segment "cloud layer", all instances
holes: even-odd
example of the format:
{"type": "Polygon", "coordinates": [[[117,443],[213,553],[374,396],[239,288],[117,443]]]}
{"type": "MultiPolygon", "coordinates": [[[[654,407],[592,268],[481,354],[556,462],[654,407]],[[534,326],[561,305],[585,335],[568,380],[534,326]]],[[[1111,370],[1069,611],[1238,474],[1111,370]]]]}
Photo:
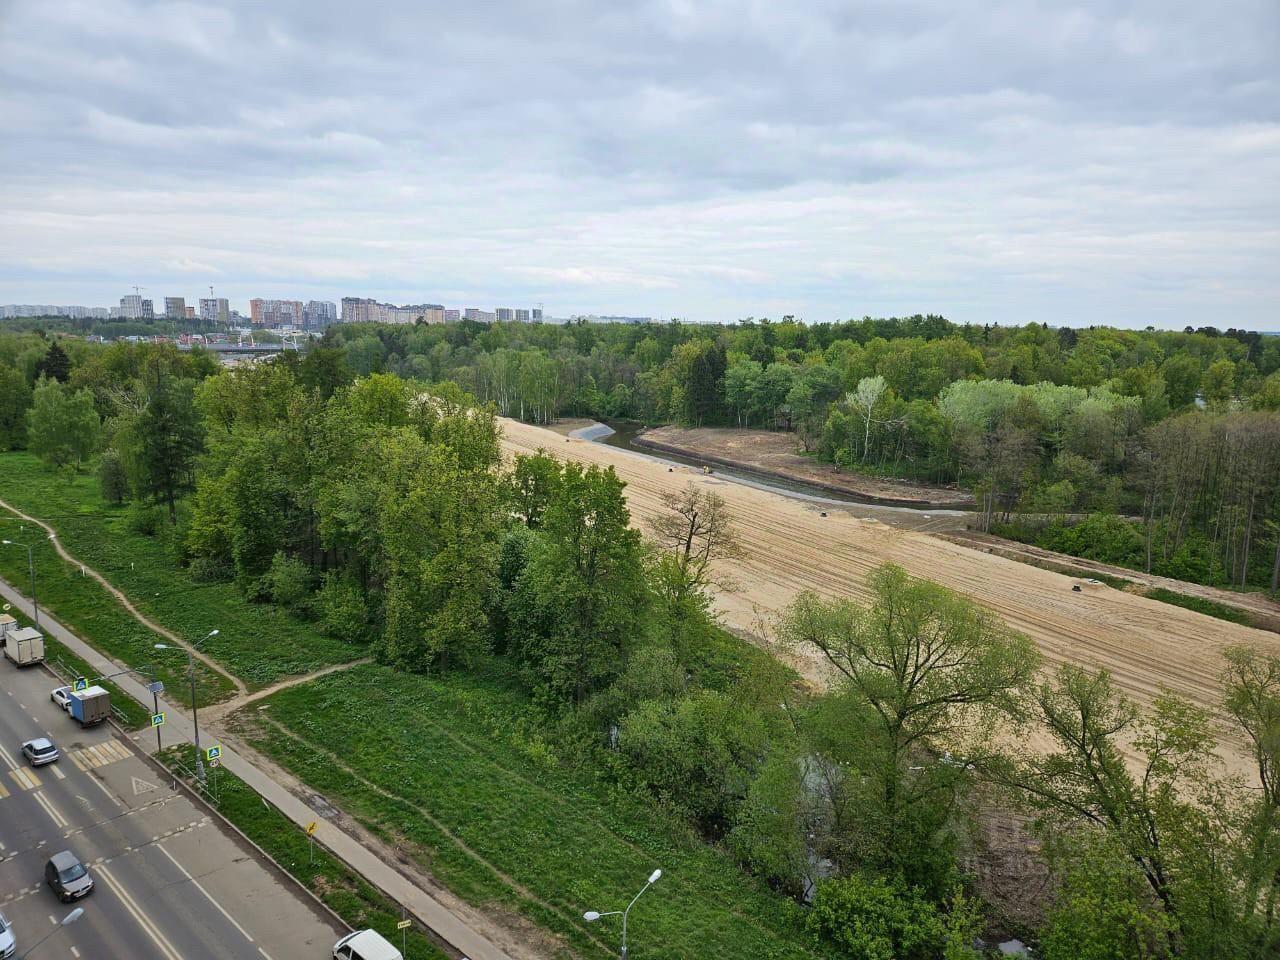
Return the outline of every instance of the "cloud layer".
{"type": "Polygon", "coordinates": [[[297,1],[217,5],[106,0],[0,0],[0,161],[6,197],[0,209],[0,301],[109,304],[138,282],[152,295],[198,296],[210,283],[239,303],[251,296],[352,296],[484,306],[545,303],[548,313],[611,312],[717,320],[790,313],[812,320],[931,310],[964,321],[1280,327],[1280,8],[1271,0],[1045,3],[668,0],[627,4],[546,0],[539,4],[297,1]]]}

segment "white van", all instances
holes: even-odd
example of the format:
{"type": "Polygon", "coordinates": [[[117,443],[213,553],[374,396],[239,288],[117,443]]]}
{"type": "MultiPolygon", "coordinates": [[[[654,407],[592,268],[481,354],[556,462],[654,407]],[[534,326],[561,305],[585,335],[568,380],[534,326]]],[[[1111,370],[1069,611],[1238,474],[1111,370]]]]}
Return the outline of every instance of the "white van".
{"type": "Polygon", "coordinates": [[[403,960],[402,953],[375,931],[370,929],[353,932],[344,937],[335,944],[333,951],[333,960],[403,960]]]}

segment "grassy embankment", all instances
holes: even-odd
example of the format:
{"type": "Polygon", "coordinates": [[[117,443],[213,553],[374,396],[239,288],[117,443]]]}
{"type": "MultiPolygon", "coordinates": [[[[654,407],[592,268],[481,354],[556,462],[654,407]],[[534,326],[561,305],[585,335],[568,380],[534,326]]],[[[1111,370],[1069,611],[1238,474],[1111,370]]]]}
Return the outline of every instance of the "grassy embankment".
{"type": "MultiPolygon", "coordinates": [[[[397,945],[401,944],[401,936],[395,927],[401,916],[399,907],[317,844],[313,849],[304,832],[227,770],[218,770],[218,811],[267,853],[284,869],[355,929],[374,928],[397,945]]],[[[406,960],[443,960],[448,956],[421,932],[415,928],[408,933],[406,960]]],[[[183,775],[179,760],[189,771],[194,761],[194,747],[167,747],[157,758],[179,776],[183,775]]]]}
{"type": "Polygon", "coordinates": [[[1199,597],[1180,594],[1163,588],[1152,588],[1143,594],[1148,598],[1186,608],[1219,619],[1247,626],[1252,625],[1252,620],[1246,611],[1199,597]]]}
{"type": "Polygon", "coordinates": [[[572,773],[556,763],[529,720],[527,695],[500,677],[473,673],[441,679],[399,673],[370,664],[279,693],[241,719],[243,733],[257,747],[407,853],[457,895],[489,910],[515,912],[560,936],[569,947],[586,955],[604,955],[617,944],[618,927],[609,920],[589,925],[580,918],[584,910],[622,908],[656,866],[664,869],[664,877],[633,910],[630,927],[634,957],[799,958],[815,956],[800,929],[796,907],[744,874],[728,856],[698,840],[655,807],[585,773],[572,773]]]}
{"type": "MultiPolygon", "coordinates": [[[[366,653],[362,647],[325,636],[281,610],[247,602],[231,583],[196,583],[175,562],[171,551],[161,540],[130,530],[127,510],[104,503],[95,476],[86,473],[67,479],[51,472],[29,453],[0,454],[0,499],[54,526],[66,550],[104,575],[147,616],[182,637],[198,639],[216,627],[221,632],[201,649],[254,690],[286,677],[310,672],[332,664],[356,659],[366,653]]],[[[39,539],[36,561],[40,597],[100,649],[132,664],[150,662],[159,656],[150,646],[155,640],[97,586],[58,559],[40,531],[27,526],[27,544],[39,539]],[[111,615],[111,623],[97,627],[96,618],[111,615]],[[87,583],[89,590],[78,589],[70,581],[87,583]]],[[[12,547],[0,552],[0,573],[17,586],[26,582],[26,557],[12,547]]],[[[228,682],[210,674],[202,698],[223,699],[231,692],[228,682]]],[[[161,671],[168,687],[185,673],[185,656],[170,652],[173,663],[161,671]]],[[[1,526],[12,528],[18,524],[5,521],[1,526]]]]}

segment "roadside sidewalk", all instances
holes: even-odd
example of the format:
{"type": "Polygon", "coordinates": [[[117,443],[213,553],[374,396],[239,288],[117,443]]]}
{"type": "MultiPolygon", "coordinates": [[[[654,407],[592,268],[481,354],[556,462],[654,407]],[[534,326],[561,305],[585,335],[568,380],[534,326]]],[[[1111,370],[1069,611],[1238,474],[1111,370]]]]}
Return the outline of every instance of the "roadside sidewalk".
{"type": "MultiPolygon", "coordinates": [[[[474,931],[444,905],[418,887],[360,843],[225,745],[222,751],[222,764],[301,828],[317,822],[316,839],[385,894],[404,907],[423,924],[471,960],[512,960],[511,956],[474,931]]],[[[104,656],[62,625],[45,609],[41,608],[41,628],[103,674],[113,673],[125,667],[104,656]]],[[[194,728],[183,706],[160,697],[160,709],[167,713],[162,735],[167,745],[179,740],[194,744],[194,728]]],[[[119,687],[150,710],[153,696],[144,684],[130,674],[112,678],[119,687]]],[[[29,618],[33,614],[29,600],[0,578],[0,596],[29,618]]],[[[154,752],[154,735],[149,728],[133,736],[136,742],[149,752],[154,752]]]]}

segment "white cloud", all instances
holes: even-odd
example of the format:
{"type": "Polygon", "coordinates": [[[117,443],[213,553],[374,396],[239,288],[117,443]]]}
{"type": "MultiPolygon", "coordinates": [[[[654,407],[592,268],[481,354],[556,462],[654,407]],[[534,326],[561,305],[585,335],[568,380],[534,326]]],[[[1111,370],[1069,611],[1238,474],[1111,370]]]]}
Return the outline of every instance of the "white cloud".
{"type": "Polygon", "coordinates": [[[719,320],[792,312],[812,320],[932,309],[960,320],[1280,325],[1274,264],[1280,220],[1280,11],[1271,0],[1231,0],[1212,8],[1186,0],[1025,4],[956,0],[851,5],[838,0],[609,3],[557,0],[541,5],[346,4],[336,0],[211,4],[13,0],[0,24],[0,121],[22,134],[0,143],[7,195],[0,209],[0,301],[112,303],[133,282],[191,297],[211,278],[231,297],[376,295],[414,301],[545,302],[551,314],[596,311],[719,320]]]}

